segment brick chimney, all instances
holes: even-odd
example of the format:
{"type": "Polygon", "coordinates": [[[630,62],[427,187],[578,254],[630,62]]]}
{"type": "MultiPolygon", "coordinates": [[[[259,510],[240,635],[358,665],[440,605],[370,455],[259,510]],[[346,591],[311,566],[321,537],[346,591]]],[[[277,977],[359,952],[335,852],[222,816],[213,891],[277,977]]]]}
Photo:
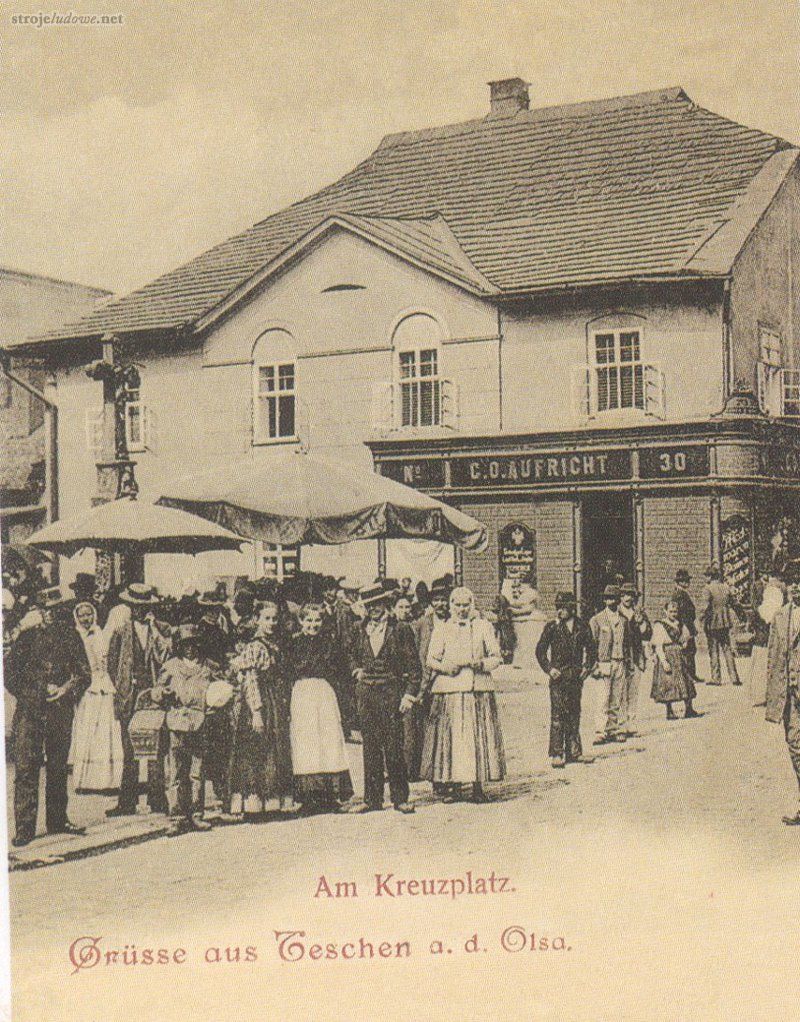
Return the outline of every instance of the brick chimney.
{"type": "Polygon", "coordinates": [[[490,82],[490,116],[499,117],[511,117],[520,111],[529,109],[529,84],[518,77],[490,82]]]}

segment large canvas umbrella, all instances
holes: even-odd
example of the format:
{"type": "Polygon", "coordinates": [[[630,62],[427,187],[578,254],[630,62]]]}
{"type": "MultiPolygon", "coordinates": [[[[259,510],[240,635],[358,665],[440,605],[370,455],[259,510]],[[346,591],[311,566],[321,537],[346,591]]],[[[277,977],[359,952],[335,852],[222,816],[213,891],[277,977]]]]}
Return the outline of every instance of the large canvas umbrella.
{"type": "Polygon", "coordinates": [[[291,452],[269,460],[240,462],[209,472],[177,480],[164,491],[158,503],[184,509],[230,529],[247,538],[282,545],[311,544],[340,544],[356,540],[379,538],[434,539],[474,550],[486,546],[486,529],[479,521],[429,496],[373,472],[328,463],[302,452],[291,452]]]}
{"type": "Polygon", "coordinates": [[[129,499],[120,499],[97,506],[86,512],[54,522],[37,531],[26,541],[29,546],[69,557],[85,548],[121,553],[196,553],[213,550],[239,550],[244,539],[220,526],[184,511],[129,499]]]}

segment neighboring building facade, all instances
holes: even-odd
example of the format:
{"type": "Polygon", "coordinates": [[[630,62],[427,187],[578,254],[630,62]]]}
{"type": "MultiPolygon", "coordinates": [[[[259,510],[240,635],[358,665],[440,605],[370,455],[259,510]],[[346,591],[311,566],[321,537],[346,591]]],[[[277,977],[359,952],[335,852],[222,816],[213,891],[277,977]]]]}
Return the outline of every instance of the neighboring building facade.
{"type": "MultiPolygon", "coordinates": [[[[34,357],[12,356],[5,361],[10,374],[0,370],[0,519],[1,539],[4,544],[19,544],[46,521],[56,504],[56,494],[49,478],[50,435],[47,403],[38,396],[46,390],[47,373],[41,361],[34,357]]],[[[108,291],[0,267],[0,348],[13,352],[17,345],[29,338],[89,312],[100,301],[111,296],[108,291]]]]}
{"type": "MultiPolygon", "coordinates": [[[[104,334],[113,333],[120,355],[141,365],[141,392],[129,406],[129,439],[143,496],[155,496],[165,481],[238,458],[262,458],[301,442],[323,457],[370,466],[457,504],[489,525],[489,551],[456,558],[455,569],[487,605],[506,575],[530,570],[547,608],[558,590],[575,586],[589,605],[595,601],[606,561],[642,586],[649,609],[659,611],[677,567],[687,566],[696,579],[713,558],[745,596],[754,571],[788,553],[800,516],[800,356],[796,334],[800,304],[800,173],[796,146],[702,110],[678,88],[569,107],[529,110],[526,83],[514,79],[492,84],[490,115],[476,121],[390,137],[344,179],[79,322],[17,348],[41,356],[56,377],[60,425],[61,513],[86,507],[96,482],[92,441],[101,407],[100,388],[84,374],[104,334]]],[[[297,553],[257,548],[257,555],[207,555],[194,570],[217,575],[291,571],[297,553]]],[[[388,571],[430,578],[451,564],[452,553],[430,544],[389,544],[388,571]]],[[[304,552],[304,566],[374,572],[375,544],[353,544],[359,550],[304,552]]],[[[147,566],[158,582],[167,563],[147,566]]]]}

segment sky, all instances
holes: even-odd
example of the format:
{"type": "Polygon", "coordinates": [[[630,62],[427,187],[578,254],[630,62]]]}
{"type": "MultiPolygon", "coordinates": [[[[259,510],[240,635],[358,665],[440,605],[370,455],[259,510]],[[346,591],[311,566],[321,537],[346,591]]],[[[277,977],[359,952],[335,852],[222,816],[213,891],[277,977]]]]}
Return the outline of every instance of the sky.
{"type": "Polygon", "coordinates": [[[531,83],[531,106],[545,106],[681,85],[698,105],[800,144],[800,0],[594,0],[302,0],[47,0],[34,4],[0,0],[0,178],[6,203],[0,229],[0,264],[124,292],[140,285],[339,177],[371,152],[386,133],[466,120],[488,112],[488,80],[518,76],[531,83]],[[39,13],[122,14],[122,24],[41,26],[14,23],[15,16],[39,13]]]}

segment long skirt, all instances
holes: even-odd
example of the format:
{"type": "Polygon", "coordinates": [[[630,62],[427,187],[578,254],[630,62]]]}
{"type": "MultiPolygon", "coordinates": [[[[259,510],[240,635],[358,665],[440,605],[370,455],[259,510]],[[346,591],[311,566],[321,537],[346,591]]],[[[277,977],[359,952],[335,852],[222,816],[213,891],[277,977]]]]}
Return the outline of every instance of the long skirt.
{"type": "Polygon", "coordinates": [[[298,801],[328,801],[351,798],[353,791],[338,703],[334,690],[326,680],[321,678],[302,678],[295,683],[292,690],[290,709],[290,731],[291,755],[295,786],[295,796],[298,801]]]}
{"type": "Polygon", "coordinates": [[[677,643],[664,644],[664,655],[671,669],[671,673],[665,672],[659,657],[655,658],[651,696],[654,701],[661,703],[690,700],[695,698],[696,690],[693,679],[689,676],[681,648],[677,643]]]}
{"type": "Polygon", "coordinates": [[[82,697],[75,713],[69,759],[72,768],[74,788],[77,794],[92,793],[113,794],[119,790],[123,765],[123,748],[120,722],[115,716],[113,691],[99,692],[89,688],[82,697]]]}
{"type": "Polygon", "coordinates": [[[280,795],[278,777],[278,728],[276,702],[272,693],[268,693],[262,703],[263,733],[254,732],[252,725],[252,713],[245,703],[241,706],[233,737],[230,761],[230,795],[241,795],[243,802],[250,798],[265,802],[280,795]]]}
{"type": "Polygon", "coordinates": [[[502,780],[506,772],[503,738],[498,716],[495,692],[469,692],[434,695],[426,729],[420,773],[424,779],[437,783],[477,783],[502,780]]]}

